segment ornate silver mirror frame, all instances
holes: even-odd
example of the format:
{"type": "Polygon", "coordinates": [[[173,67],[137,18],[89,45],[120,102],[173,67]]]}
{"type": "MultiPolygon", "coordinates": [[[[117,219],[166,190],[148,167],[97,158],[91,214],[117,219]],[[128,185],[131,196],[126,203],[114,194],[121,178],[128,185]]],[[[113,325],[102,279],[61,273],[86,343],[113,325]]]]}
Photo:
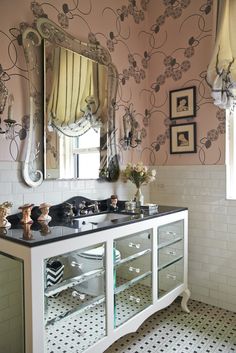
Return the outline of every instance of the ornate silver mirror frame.
{"type": "Polygon", "coordinates": [[[29,186],[34,187],[39,186],[43,180],[43,136],[44,128],[43,124],[44,120],[43,83],[43,56],[42,43],[44,39],[80,54],[102,64],[107,66],[109,79],[108,82],[108,113],[107,136],[107,141],[104,149],[107,153],[106,157],[103,156],[100,172],[100,177],[108,181],[116,181],[119,176],[119,165],[118,156],[116,150],[115,125],[115,102],[118,84],[118,74],[116,68],[112,62],[111,57],[109,52],[99,44],[88,43],[84,43],[73,37],[47,18],[42,17],[35,20],[35,27],[28,27],[23,34],[23,44],[25,55],[29,76],[30,116],[29,136],[25,160],[23,163],[23,179],[29,186]]]}

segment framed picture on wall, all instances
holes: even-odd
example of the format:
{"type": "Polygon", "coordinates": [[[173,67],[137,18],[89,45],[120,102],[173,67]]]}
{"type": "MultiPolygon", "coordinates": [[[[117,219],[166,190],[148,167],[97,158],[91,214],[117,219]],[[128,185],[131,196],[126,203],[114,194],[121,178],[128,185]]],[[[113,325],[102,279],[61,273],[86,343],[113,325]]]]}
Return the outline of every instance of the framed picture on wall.
{"type": "Polygon", "coordinates": [[[193,87],[183,88],[184,89],[174,90],[169,92],[170,117],[170,119],[175,119],[186,118],[195,117],[196,115],[196,88],[194,85],[193,87]]]}
{"type": "Polygon", "coordinates": [[[171,125],[170,128],[170,152],[171,154],[188,153],[195,153],[197,152],[196,139],[196,123],[185,123],[187,124],[171,125]]]}

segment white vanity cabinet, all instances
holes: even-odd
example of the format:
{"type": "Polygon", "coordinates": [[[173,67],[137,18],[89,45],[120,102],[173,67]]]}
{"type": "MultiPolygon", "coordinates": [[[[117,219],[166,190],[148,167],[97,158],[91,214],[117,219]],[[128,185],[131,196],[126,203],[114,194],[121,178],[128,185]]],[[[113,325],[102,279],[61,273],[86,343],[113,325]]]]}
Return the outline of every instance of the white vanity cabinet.
{"type": "MultiPolygon", "coordinates": [[[[29,246],[0,238],[1,251],[22,260],[24,264],[25,319],[25,350],[21,353],[58,353],[62,352],[71,353],[102,353],[118,338],[130,332],[136,331],[143,321],[155,312],[169,305],[177,296],[182,295],[182,309],[188,312],[187,303],[190,294],[187,285],[188,249],[188,210],[181,208],[171,208],[168,212],[132,219],[128,222],[120,222],[110,227],[100,227],[90,232],[81,233],[75,230],[73,236],[69,235],[60,240],[51,242],[49,236],[47,242],[29,246]],[[60,265],[50,280],[47,269],[51,264],[56,260],[60,265]],[[99,251],[100,255],[92,265],[88,258],[95,257],[99,251]],[[60,278],[57,283],[56,277],[60,278]]],[[[57,231],[56,226],[52,233],[57,231]]]]}

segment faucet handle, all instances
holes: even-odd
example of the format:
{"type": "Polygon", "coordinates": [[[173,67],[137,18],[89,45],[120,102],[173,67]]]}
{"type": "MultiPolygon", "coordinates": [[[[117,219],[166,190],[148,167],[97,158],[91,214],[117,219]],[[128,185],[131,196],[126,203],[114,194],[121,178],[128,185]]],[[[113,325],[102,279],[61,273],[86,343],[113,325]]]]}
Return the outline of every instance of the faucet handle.
{"type": "Polygon", "coordinates": [[[94,203],[94,213],[98,213],[99,211],[99,204],[96,200],[94,203]]]}
{"type": "Polygon", "coordinates": [[[78,214],[82,215],[80,214],[86,214],[87,212],[86,208],[86,204],[85,201],[81,201],[83,202],[79,203],[78,208],[78,214]]]}
{"type": "Polygon", "coordinates": [[[80,205],[79,203],[79,208],[84,208],[86,206],[86,202],[85,201],[81,201],[80,205]]]}

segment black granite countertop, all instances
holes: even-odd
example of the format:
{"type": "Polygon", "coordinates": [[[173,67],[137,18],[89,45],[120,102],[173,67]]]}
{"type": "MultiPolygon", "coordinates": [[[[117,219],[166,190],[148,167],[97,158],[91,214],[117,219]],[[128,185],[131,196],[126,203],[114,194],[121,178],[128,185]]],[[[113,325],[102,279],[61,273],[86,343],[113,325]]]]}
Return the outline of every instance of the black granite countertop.
{"type": "MultiPolygon", "coordinates": [[[[159,206],[157,213],[151,215],[145,212],[143,213],[124,213],[122,218],[115,217],[115,211],[114,214],[114,219],[96,224],[95,223],[91,223],[84,225],[80,222],[80,218],[71,218],[56,222],[52,220],[48,224],[44,223],[35,222],[32,224],[14,224],[10,229],[0,228],[0,239],[3,239],[20,244],[27,247],[32,247],[58,241],[93,233],[107,229],[121,226],[132,223],[140,222],[149,219],[187,210],[188,208],[171,206],[159,206]]],[[[87,216],[83,216],[84,219],[87,216]]],[[[121,213],[120,211],[117,215],[121,213]]]]}

